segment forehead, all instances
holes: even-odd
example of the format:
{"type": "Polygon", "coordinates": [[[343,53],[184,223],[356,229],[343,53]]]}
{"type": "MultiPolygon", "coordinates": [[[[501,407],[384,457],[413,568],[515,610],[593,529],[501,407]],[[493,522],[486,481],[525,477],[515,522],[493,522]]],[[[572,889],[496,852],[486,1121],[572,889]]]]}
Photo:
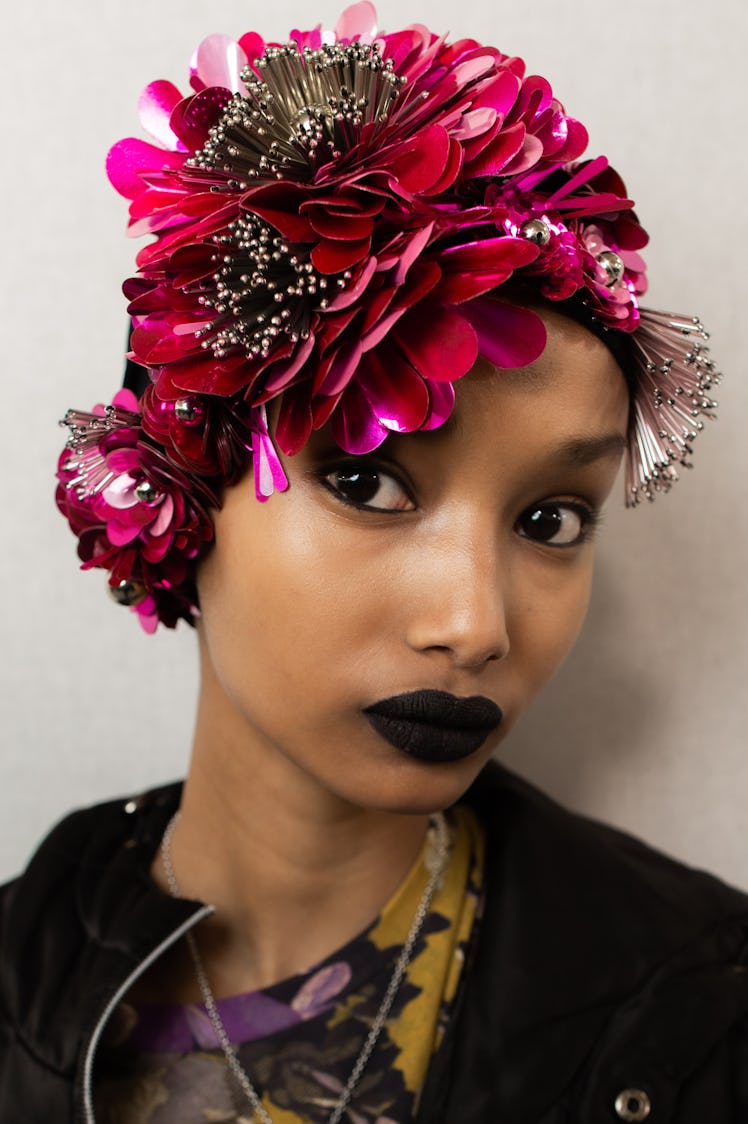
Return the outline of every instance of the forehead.
{"type": "Polygon", "coordinates": [[[619,365],[604,343],[580,324],[552,310],[536,307],[535,311],[542,317],[547,333],[546,347],[540,357],[529,366],[513,369],[499,369],[481,357],[470,373],[457,383],[455,410],[445,425],[430,436],[447,439],[466,433],[471,427],[480,429],[485,421],[506,438],[507,432],[519,423],[546,434],[549,442],[556,443],[586,437],[591,440],[618,434],[619,452],[628,427],[629,397],[627,383],[619,365]]]}

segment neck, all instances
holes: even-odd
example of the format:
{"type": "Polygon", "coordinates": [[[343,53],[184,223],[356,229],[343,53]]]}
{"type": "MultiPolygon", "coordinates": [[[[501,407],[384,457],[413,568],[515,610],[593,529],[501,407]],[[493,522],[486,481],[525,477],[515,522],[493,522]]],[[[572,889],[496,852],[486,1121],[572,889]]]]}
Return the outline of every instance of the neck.
{"type": "MultiPolygon", "coordinates": [[[[217,910],[197,935],[214,991],[218,997],[264,987],[312,966],[354,937],[373,920],[411,868],[422,845],[429,818],[423,815],[404,815],[359,808],[335,796],[258,738],[216,722],[210,706],[200,706],[192,759],[172,846],[173,863],[181,895],[211,902],[217,910]]],[[[182,964],[182,985],[170,988],[183,1000],[196,998],[191,971],[182,964]]],[[[163,866],[158,858],[153,870],[156,880],[164,886],[163,866]]]]}

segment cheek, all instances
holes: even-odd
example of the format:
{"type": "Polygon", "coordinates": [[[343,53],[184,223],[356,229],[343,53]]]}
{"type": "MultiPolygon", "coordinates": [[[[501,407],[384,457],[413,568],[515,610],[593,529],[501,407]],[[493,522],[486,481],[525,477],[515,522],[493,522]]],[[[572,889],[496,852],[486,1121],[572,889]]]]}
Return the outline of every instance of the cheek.
{"type": "Polygon", "coordinates": [[[306,695],[312,678],[330,678],[337,663],[351,664],[370,655],[387,581],[387,567],[368,543],[333,520],[311,519],[308,511],[297,510],[291,494],[275,495],[263,506],[228,502],[216,521],[216,545],[199,570],[198,581],[203,633],[218,677],[231,692],[231,682],[262,684],[265,691],[298,689],[306,695]]]}
{"type": "Polygon", "coordinates": [[[515,659],[517,667],[522,669],[524,684],[528,691],[527,701],[534,697],[559,668],[575,644],[586,615],[591,591],[593,568],[592,547],[584,556],[575,561],[570,572],[548,577],[543,583],[535,582],[516,599],[518,607],[510,634],[514,636],[511,652],[515,659]]]}

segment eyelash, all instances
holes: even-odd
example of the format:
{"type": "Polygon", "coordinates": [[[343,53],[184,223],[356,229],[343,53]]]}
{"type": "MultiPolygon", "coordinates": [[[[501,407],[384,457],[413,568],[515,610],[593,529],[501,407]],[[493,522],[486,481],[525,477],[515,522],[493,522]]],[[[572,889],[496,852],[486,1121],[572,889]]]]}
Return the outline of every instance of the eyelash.
{"type": "MultiPolygon", "coordinates": [[[[398,515],[415,510],[417,506],[410,489],[393,470],[377,461],[358,457],[353,459],[326,465],[317,472],[320,483],[341,503],[356,510],[382,514],[398,515]],[[360,502],[346,495],[340,486],[333,483],[331,478],[345,476],[367,478],[369,482],[379,481],[376,491],[381,488],[383,480],[392,481],[409,506],[397,507],[376,506],[368,502],[360,502]]],[[[519,536],[539,545],[562,550],[576,547],[591,539],[601,524],[601,513],[591,505],[579,501],[548,499],[529,505],[520,515],[515,525],[519,536]],[[539,515],[560,522],[556,533],[563,529],[563,513],[570,512],[577,516],[580,522],[579,533],[568,542],[560,543],[527,534],[522,529],[522,522],[539,515]]]]}

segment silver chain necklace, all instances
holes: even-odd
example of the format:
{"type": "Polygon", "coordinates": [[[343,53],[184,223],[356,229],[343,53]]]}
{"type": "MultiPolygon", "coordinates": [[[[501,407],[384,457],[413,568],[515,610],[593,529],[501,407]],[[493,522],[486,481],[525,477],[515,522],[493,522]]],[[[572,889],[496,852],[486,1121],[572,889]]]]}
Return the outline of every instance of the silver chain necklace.
{"type": "MultiPolygon", "coordinates": [[[[381,1003],[346,1084],[328,1119],[328,1124],[339,1124],[370,1058],[404,977],[420,932],[448,862],[449,852],[449,835],[445,817],[440,811],[431,817],[431,824],[436,828],[436,858],[426,887],[420,900],[407,937],[398,957],[381,1003]]],[[[186,939],[207,1013],[226,1059],[228,1066],[252,1107],[255,1117],[265,1124],[273,1123],[249,1077],[239,1061],[220,1015],[193,933],[188,931],[186,939]]],[[[161,848],[162,861],[170,894],[177,899],[180,895],[171,855],[172,836],[180,815],[178,811],[170,821],[163,836],[161,848]]]]}

